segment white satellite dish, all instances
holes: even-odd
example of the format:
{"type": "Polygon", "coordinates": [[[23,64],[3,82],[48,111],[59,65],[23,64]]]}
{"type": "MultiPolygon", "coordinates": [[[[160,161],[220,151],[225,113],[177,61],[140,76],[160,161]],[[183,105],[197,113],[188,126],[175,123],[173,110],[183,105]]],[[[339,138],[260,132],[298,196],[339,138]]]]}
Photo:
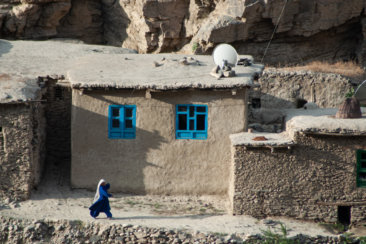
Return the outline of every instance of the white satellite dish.
{"type": "Polygon", "coordinates": [[[214,50],[212,56],[213,54],[214,63],[220,67],[222,69],[223,69],[225,65],[231,67],[235,67],[237,63],[238,59],[238,55],[235,49],[235,48],[228,44],[218,44],[220,45],[216,46],[214,50]]]}
{"type": "Polygon", "coordinates": [[[354,96],[357,98],[361,105],[362,104],[366,104],[366,80],[362,82],[361,85],[359,85],[355,92],[354,96]]]}

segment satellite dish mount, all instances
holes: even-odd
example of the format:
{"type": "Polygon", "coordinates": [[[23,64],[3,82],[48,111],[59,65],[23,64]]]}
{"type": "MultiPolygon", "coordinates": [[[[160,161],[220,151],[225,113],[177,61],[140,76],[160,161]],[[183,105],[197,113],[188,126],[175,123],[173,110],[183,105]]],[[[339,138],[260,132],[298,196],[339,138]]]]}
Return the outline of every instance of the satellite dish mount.
{"type": "Polygon", "coordinates": [[[235,76],[235,71],[232,69],[237,65],[238,59],[238,55],[235,49],[231,45],[227,44],[221,44],[217,46],[216,46],[214,50],[212,55],[213,55],[214,62],[217,66],[211,71],[211,75],[212,75],[219,79],[220,78],[224,76],[225,77],[230,77],[235,76]]]}

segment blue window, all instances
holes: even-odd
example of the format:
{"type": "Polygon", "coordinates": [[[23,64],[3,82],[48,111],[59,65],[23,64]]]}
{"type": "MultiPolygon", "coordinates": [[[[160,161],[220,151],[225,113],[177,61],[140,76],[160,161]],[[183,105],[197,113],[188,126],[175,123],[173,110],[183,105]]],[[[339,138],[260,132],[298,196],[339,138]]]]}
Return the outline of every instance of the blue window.
{"type": "Polygon", "coordinates": [[[110,105],[109,108],[108,134],[108,137],[112,139],[134,139],[136,136],[136,105],[110,105]]]}
{"type": "Polygon", "coordinates": [[[207,139],[207,115],[208,109],[207,105],[176,105],[176,139],[207,139]]]}

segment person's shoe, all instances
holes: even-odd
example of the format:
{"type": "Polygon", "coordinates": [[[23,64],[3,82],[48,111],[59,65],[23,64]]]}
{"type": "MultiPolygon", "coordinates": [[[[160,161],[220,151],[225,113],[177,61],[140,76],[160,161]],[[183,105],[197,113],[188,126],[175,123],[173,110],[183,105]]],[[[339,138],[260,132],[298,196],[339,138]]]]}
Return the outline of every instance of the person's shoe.
{"type": "Polygon", "coordinates": [[[112,217],[106,217],[110,220],[112,220],[114,218],[112,217]]]}

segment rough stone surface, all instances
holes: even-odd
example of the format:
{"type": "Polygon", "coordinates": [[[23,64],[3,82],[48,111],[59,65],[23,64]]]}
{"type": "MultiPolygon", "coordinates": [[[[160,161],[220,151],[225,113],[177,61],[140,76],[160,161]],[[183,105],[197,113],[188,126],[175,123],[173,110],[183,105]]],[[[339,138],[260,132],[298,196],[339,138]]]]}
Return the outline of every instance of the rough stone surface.
{"type": "Polygon", "coordinates": [[[279,20],[285,1],[279,0],[264,1],[260,0],[232,0],[228,1],[208,0],[129,1],[121,0],[116,1],[110,0],[35,0],[29,1],[8,0],[0,2],[0,37],[22,39],[42,39],[58,37],[77,38],[89,43],[105,44],[137,49],[140,53],[181,51],[189,53],[210,53],[217,44],[224,42],[233,44],[241,54],[252,54],[257,60],[261,60],[277,23],[278,27],[264,60],[265,63],[279,63],[283,64],[304,62],[314,60],[355,59],[365,64],[365,11],[366,3],[362,0],[328,0],[288,1],[281,19],[279,20]]]}
{"type": "Polygon", "coordinates": [[[61,19],[67,14],[71,7],[71,3],[70,0],[35,0],[31,1],[11,0],[12,1],[7,0],[0,3],[0,23],[1,29],[0,36],[4,37],[20,39],[36,39],[53,37],[57,35],[57,27],[59,24],[61,19]]]}
{"type": "MultiPolygon", "coordinates": [[[[256,243],[264,241],[264,237],[260,235],[244,235],[221,233],[191,233],[184,230],[176,229],[172,230],[161,228],[152,228],[139,226],[111,224],[111,225],[95,223],[87,223],[77,220],[72,221],[62,220],[57,221],[18,219],[6,217],[0,217],[0,242],[3,243],[100,243],[193,243],[256,243]]],[[[301,243],[330,243],[334,244],[343,243],[344,237],[340,236],[322,236],[312,237],[300,234],[290,238],[301,243]]]]}
{"type": "Polygon", "coordinates": [[[314,72],[310,71],[298,71],[294,72],[286,71],[281,71],[281,69],[266,69],[254,83],[259,86],[250,93],[251,98],[259,98],[261,103],[261,108],[272,109],[279,109],[298,108],[305,104],[299,104],[299,100],[306,100],[303,102],[312,102],[317,104],[321,108],[337,108],[343,101],[346,94],[354,85],[351,79],[338,74],[314,72]]]}
{"type": "Polygon", "coordinates": [[[271,150],[264,147],[260,148],[240,146],[234,146],[233,162],[234,166],[234,214],[246,214],[259,217],[270,216],[287,216],[296,218],[332,222],[337,222],[338,206],[351,206],[352,211],[351,222],[354,224],[365,220],[365,205],[366,195],[364,189],[356,187],[356,150],[366,148],[366,141],[364,136],[341,136],[307,135],[297,132],[294,136],[294,141],[297,145],[290,150],[287,148],[271,150]]]}
{"type": "Polygon", "coordinates": [[[344,100],[346,94],[354,85],[351,79],[337,74],[313,72],[309,71],[298,71],[294,72],[284,71],[280,69],[265,69],[259,78],[253,82],[255,87],[249,92],[249,128],[262,132],[281,132],[284,128],[284,109],[289,109],[303,107],[310,108],[315,107],[314,104],[321,108],[337,108],[344,100]]]}
{"type": "Polygon", "coordinates": [[[1,105],[0,108],[0,178],[0,198],[7,198],[11,201],[24,200],[28,198],[33,187],[39,183],[43,167],[45,152],[44,148],[45,144],[45,136],[44,132],[45,128],[44,109],[42,103],[31,103],[33,104],[1,105]]]}

